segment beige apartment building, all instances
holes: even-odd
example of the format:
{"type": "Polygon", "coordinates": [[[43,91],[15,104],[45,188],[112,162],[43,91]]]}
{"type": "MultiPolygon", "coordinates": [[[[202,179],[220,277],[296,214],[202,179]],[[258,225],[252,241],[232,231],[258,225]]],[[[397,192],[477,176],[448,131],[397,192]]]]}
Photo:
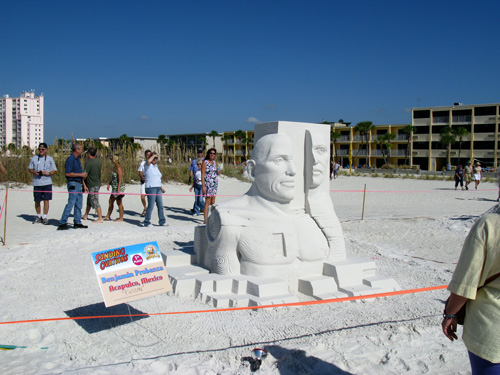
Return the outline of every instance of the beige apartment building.
{"type": "MultiPolygon", "coordinates": [[[[413,135],[411,160],[413,165],[419,165],[422,170],[440,171],[447,167],[447,146],[440,143],[440,136],[443,128],[448,127],[455,129],[461,127],[465,128],[470,134],[464,137],[460,152],[460,164],[464,165],[467,160],[480,161],[483,167],[497,168],[499,152],[499,119],[500,103],[493,104],[465,105],[456,102],[454,106],[418,108],[412,108],[412,124],[416,129],[413,135]]],[[[458,141],[451,145],[451,165],[456,166],[458,162],[460,145],[458,141]]]]}
{"type": "Polygon", "coordinates": [[[332,125],[332,131],[341,133],[338,139],[331,139],[331,143],[333,159],[338,162],[344,167],[350,166],[350,157],[352,157],[353,166],[374,167],[380,167],[387,163],[398,165],[410,164],[411,138],[409,143],[409,135],[404,132],[404,128],[409,124],[385,125],[374,125],[374,129],[364,136],[354,130],[355,126],[353,125],[346,126],[345,124],[337,123],[332,125]],[[391,147],[387,148],[385,144],[380,142],[379,137],[387,133],[394,133],[394,138],[390,141],[391,147]]]}
{"type": "Polygon", "coordinates": [[[39,143],[44,142],[44,99],[43,95],[36,96],[33,90],[26,92],[22,92],[20,97],[12,98],[5,94],[0,100],[0,146],[7,146],[12,143],[18,148],[27,146],[33,149],[38,147],[39,143]]]}
{"type": "Polygon", "coordinates": [[[240,164],[244,163],[250,158],[253,147],[254,131],[237,131],[223,132],[221,137],[222,145],[222,159],[223,163],[236,164],[240,164]]]}

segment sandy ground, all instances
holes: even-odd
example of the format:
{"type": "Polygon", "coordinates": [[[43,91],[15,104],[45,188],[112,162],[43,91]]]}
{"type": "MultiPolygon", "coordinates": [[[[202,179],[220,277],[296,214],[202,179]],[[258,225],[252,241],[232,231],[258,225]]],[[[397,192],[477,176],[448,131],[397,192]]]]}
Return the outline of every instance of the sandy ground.
{"type": "MultiPolygon", "coordinates": [[[[251,374],[248,359],[254,347],[265,348],[269,353],[258,374],[437,374],[470,374],[465,347],[461,341],[450,343],[440,332],[441,311],[448,292],[440,290],[371,300],[287,308],[154,316],[139,319],[121,318],[0,324],[0,344],[27,347],[0,352],[0,374],[251,374]]],[[[34,213],[31,186],[12,189],[8,192],[6,246],[0,248],[3,262],[0,271],[0,322],[76,316],[128,314],[127,304],[105,309],[90,257],[91,252],[155,240],[163,251],[192,245],[194,227],[202,222],[189,214],[193,199],[185,185],[165,184],[168,196],[164,198],[168,227],[140,227],[142,207],[138,196],[126,196],[125,201],[125,222],[88,223],[89,229],[55,231],[68,194],[55,194],[49,214],[51,225],[32,224],[34,213]]],[[[379,273],[393,277],[405,289],[444,285],[449,282],[466,234],[476,218],[495,205],[498,192],[496,184],[483,182],[478,191],[454,191],[453,182],[342,176],[331,182],[332,198],[345,234],[348,252],[376,261],[379,273]],[[361,221],[364,184],[367,189],[364,217],[361,221]]],[[[177,312],[214,309],[198,301],[164,294],[129,304],[131,313],[177,312]]],[[[218,203],[248,190],[249,183],[221,178],[218,203]]],[[[139,186],[127,186],[127,193],[139,193],[139,186]]],[[[102,209],[107,210],[107,196],[101,196],[102,209]]],[[[152,222],[157,225],[158,219],[154,212],[152,222]]],[[[0,190],[0,198],[5,197],[5,190],[0,190]]]]}

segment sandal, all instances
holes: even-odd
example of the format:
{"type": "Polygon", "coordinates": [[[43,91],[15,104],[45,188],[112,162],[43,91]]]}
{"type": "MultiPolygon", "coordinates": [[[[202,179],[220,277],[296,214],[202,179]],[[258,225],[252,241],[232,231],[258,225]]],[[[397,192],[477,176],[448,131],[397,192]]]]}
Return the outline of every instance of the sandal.
{"type": "Polygon", "coordinates": [[[143,217],[145,217],[147,210],[145,209],[140,216],[143,217]]]}

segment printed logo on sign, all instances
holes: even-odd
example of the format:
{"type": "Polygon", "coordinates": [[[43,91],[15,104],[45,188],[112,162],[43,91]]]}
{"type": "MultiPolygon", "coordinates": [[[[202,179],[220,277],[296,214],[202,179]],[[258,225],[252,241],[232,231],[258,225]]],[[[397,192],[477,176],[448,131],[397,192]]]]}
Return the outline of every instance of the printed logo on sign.
{"type": "Polygon", "coordinates": [[[143,263],[143,259],[141,255],[137,254],[132,257],[134,259],[132,259],[134,264],[138,266],[142,264],[143,263]]]}
{"type": "Polygon", "coordinates": [[[157,248],[154,246],[150,244],[145,247],[144,251],[146,255],[146,259],[148,260],[152,258],[161,258],[161,257],[157,248]]]}

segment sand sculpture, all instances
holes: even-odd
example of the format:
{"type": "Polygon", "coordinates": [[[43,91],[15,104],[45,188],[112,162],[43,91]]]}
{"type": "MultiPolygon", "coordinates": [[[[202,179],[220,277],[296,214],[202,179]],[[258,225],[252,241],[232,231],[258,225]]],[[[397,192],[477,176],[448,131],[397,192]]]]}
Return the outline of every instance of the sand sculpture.
{"type": "Polygon", "coordinates": [[[341,226],[334,210],[329,191],[330,127],[320,124],[274,122],[256,125],[252,157],[247,163],[248,174],[252,185],[248,192],[242,196],[215,206],[211,211],[206,226],[196,227],[195,234],[194,255],[196,266],[186,260],[179,265],[179,254],[167,254],[167,268],[176,294],[193,294],[218,306],[253,305],[296,301],[296,292],[301,292],[319,299],[375,293],[400,289],[395,281],[376,274],[374,262],[346,255],[344,239],[341,226]]]}

